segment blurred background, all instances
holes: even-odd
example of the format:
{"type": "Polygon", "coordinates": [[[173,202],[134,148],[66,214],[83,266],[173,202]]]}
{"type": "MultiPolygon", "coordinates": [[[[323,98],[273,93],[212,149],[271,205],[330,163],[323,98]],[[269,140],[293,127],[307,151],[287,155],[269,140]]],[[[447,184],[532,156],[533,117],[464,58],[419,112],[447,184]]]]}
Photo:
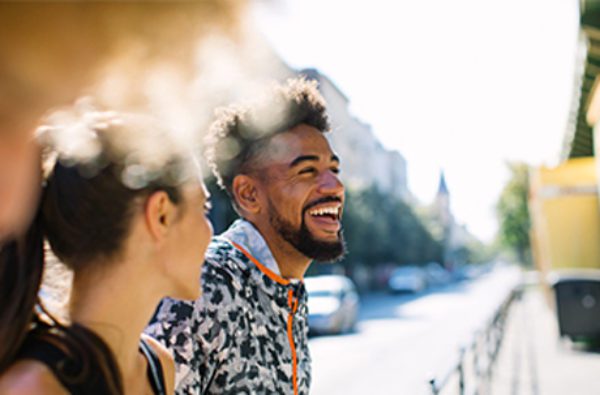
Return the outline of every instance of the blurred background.
{"type": "Polygon", "coordinates": [[[479,393],[484,394],[594,394],[600,383],[594,371],[599,368],[598,341],[600,333],[600,224],[594,130],[600,115],[600,1],[416,1],[252,1],[251,17],[259,36],[281,67],[282,78],[299,73],[317,81],[328,104],[334,129],[329,138],[340,155],[347,194],[344,227],[350,254],[337,265],[313,264],[306,282],[310,298],[311,349],[314,362],[313,394],[479,393]]]}
{"type": "MultiPolygon", "coordinates": [[[[53,106],[76,99],[62,94],[71,83],[86,87],[79,93],[92,96],[99,105],[118,110],[150,110],[179,134],[181,145],[198,149],[215,107],[255,96],[263,84],[300,75],[316,81],[327,103],[334,131],[328,137],[341,158],[342,177],[348,192],[343,224],[349,254],[338,264],[313,263],[305,280],[310,296],[311,351],[313,360],[313,394],[596,394],[600,385],[600,229],[595,135],[600,118],[600,0],[461,0],[449,1],[320,0],[239,0],[223,1],[97,3],[95,13],[82,13],[76,3],[31,3],[27,19],[13,2],[0,4],[5,23],[0,28],[0,44],[10,49],[0,67],[3,87],[23,95],[23,103],[46,109],[46,97],[26,94],[41,84],[56,95],[53,106]],[[63,43],[87,39],[87,49],[77,57],[64,56],[70,46],[45,46],[43,31],[67,31],[63,43]],[[9,77],[25,63],[31,67],[29,82],[9,77]],[[20,49],[40,46],[34,58],[20,49]],[[85,59],[101,57],[92,70],[85,59]]],[[[223,231],[236,217],[226,196],[208,179],[214,205],[211,215],[217,233],[223,231]]]]}

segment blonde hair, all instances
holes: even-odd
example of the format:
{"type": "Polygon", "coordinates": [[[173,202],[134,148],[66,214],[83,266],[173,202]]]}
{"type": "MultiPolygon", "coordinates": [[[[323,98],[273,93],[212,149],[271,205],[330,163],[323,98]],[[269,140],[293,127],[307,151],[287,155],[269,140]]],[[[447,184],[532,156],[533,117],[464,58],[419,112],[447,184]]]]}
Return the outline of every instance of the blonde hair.
{"type": "MultiPolygon", "coordinates": [[[[140,100],[140,90],[130,88],[141,80],[149,66],[157,64],[169,64],[177,68],[179,73],[190,73],[194,63],[194,49],[200,39],[216,29],[234,34],[244,1],[227,0],[177,1],[97,2],[80,0],[67,2],[20,2],[0,3],[0,87],[0,117],[3,111],[41,109],[70,103],[86,89],[91,89],[108,78],[130,85],[121,89],[123,93],[134,92],[137,96],[124,99],[122,103],[136,105],[140,100]]],[[[111,103],[104,103],[112,109],[111,103]]]]}

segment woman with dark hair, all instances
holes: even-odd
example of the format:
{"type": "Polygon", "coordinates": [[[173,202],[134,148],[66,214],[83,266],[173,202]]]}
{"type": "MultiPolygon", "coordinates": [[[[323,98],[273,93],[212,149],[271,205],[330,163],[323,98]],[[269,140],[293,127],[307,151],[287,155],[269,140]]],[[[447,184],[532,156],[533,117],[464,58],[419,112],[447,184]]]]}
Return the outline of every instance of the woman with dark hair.
{"type": "MultiPolygon", "coordinates": [[[[33,132],[43,116],[51,109],[70,104],[83,94],[92,94],[101,98],[107,107],[130,108],[157,108],[147,104],[148,87],[157,85],[156,72],[163,75],[166,68],[183,81],[197,80],[198,61],[197,48],[203,40],[214,36],[213,29],[226,33],[236,33],[241,12],[244,8],[243,2],[212,0],[180,2],[159,1],[109,2],[84,0],[36,2],[20,1],[0,2],[0,306],[0,376],[13,363],[32,322],[43,270],[43,236],[37,208],[41,189],[40,150],[33,137],[33,132]]],[[[159,103],[168,103],[184,95],[175,89],[165,93],[161,88],[159,103]]],[[[194,108],[194,116],[203,109],[209,113],[213,110],[207,104],[206,108],[194,108]]],[[[168,86],[163,80],[161,86],[168,86]]]]}
{"type": "MultiPolygon", "coordinates": [[[[59,322],[41,308],[35,320],[32,313],[28,316],[34,322],[16,356],[17,362],[11,365],[0,378],[0,394],[122,394],[173,394],[174,372],[172,357],[159,343],[141,334],[161,298],[167,296],[186,299],[198,298],[200,272],[204,254],[213,231],[206,215],[208,197],[193,157],[177,145],[174,135],[160,128],[154,120],[145,117],[86,111],[75,118],[77,122],[66,127],[48,127],[41,131],[40,137],[54,163],[45,182],[40,211],[36,220],[44,232],[53,251],[74,273],[68,323],[59,322]]],[[[29,284],[14,284],[17,289],[29,284]]],[[[39,233],[30,236],[41,239],[39,233]]]]}

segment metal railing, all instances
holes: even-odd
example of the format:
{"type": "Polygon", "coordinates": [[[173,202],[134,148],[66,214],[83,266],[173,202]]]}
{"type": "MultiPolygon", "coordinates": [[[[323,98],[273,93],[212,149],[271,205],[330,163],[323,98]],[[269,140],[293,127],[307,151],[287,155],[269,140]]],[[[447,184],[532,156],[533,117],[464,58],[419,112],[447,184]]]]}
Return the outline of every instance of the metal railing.
{"type": "Polygon", "coordinates": [[[513,301],[521,296],[522,288],[518,285],[508,293],[481,330],[476,331],[468,342],[458,349],[458,357],[439,374],[429,379],[429,385],[432,395],[451,394],[469,395],[481,393],[483,386],[489,381],[495,361],[503,339],[506,319],[510,307],[513,301]]]}

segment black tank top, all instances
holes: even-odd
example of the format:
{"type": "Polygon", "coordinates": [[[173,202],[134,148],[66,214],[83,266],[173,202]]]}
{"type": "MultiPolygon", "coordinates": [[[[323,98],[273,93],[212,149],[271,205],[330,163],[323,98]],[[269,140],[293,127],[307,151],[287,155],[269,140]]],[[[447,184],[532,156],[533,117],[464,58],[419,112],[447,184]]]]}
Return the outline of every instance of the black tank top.
{"type": "Polygon", "coordinates": [[[147,371],[148,379],[151,385],[155,395],[166,395],[166,390],[164,377],[162,365],[160,359],[152,347],[142,338],[140,341],[140,350],[146,358],[148,363],[148,367],[147,371]]]}
{"type": "MultiPolygon", "coordinates": [[[[108,385],[100,375],[87,372],[82,372],[76,361],[57,343],[50,341],[51,337],[43,338],[34,338],[30,337],[26,341],[17,359],[30,359],[38,361],[46,365],[69,393],[75,395],[104,395],[110,393],[108,385]],[[86,377],[84,381],[81,376],[86,377]]],[[[147,376],[155,395],[166,395],[165,383],[161,361],[155,351],[144,339],[140,339],[139,349],[148,362],[147,376]]]]}

